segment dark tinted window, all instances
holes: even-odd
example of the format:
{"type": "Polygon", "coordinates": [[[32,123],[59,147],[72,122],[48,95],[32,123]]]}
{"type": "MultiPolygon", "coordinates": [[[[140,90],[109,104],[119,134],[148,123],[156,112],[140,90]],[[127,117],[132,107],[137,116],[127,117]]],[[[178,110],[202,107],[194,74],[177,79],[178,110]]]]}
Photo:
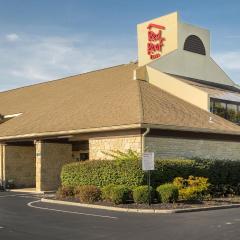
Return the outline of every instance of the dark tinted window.
{"type": "Polygon", "coordinates": [[[234,103],[226,101],[211,99],[210,106],[210,111],[215,114],[224,118],[230,121],[235,123],[240,124],[240,103],[234,103]]]}

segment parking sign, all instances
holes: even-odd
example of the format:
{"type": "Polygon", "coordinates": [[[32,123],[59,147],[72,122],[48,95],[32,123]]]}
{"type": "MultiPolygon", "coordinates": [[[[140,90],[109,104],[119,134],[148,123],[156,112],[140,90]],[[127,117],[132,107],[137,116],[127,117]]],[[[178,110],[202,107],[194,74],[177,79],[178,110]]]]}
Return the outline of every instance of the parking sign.
{"type": "Polygon", "coordinates": [[[146,152],[143,154],[142,161],[142,170],[146,171],[149,170],[154,170],[154,152],[146,152]]]}

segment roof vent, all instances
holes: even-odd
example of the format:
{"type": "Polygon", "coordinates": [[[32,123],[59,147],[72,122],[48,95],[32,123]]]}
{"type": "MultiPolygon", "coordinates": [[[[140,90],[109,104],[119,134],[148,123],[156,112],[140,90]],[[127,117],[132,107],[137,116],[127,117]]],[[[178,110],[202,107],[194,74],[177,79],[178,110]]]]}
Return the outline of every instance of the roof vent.
{"type": "Polygon", "coordinates": [[[5,115],[0,114],[0,123],[3,123],[11,119],[21,115],[23,113],[19,113],[15,114],[5,115]]]}
{"type": "Polygon", "coordinates": [[[3,115],[3,118],[6,119],[12,118],[22,115],[22,113],[17,113],[15,114],[3,115]]]}
{"type": "Polygon", "coordinates": [[[195,53],[202,55],[206,55],[206,53],[204,45],[202,41],[198,36],[194,35],[191,35],[187,37],[184,44],[184,50],[195,53]]]}

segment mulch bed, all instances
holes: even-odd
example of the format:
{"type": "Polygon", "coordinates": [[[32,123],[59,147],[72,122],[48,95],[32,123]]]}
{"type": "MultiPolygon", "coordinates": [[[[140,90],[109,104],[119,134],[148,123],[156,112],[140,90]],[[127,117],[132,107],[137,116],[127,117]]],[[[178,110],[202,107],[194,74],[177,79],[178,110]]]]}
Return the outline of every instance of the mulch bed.
{"type": "MultiPolygon", "coordinates": [[[[92,203],[92,204],[106,206],[123,208],[136,209],[178,209],[193,208],[206,207],[217,206],[235,204],[240,204],[240,196],[237,196],[233,197],[214,198],[210,200],[206,200],[197,202],[193,202],[179,201],[175,203],[153,203],[149,206],[148,204],[139,204],[133,203],[121,204],[117,205],[113,203],[106,201],[101,201],[92,203]]],[[[81,203],[78,199],[72,198],[63,198],[65,199],[59,198],[54,197],[56,196],[48,197],[47,195],[47,198],[52,199],[66,201],[81,203]]]]}

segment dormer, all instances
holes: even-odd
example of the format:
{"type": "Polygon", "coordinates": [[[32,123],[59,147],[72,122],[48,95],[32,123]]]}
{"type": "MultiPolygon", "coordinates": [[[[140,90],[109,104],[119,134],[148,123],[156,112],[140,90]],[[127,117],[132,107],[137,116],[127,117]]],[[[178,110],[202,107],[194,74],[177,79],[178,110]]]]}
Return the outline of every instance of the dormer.
{"type": "Polygon", "coordinates": [[[210,33],[207,29],[181,22],[178,13],[174,12],[165,16],[148,21],[137,25],[138,39],[138,59],[139,67],[145,66],[153,68],[164,73],[195,79],[208,83],[212,83],[235,87],[236,85],[227,75],[215,62],[210,55],[210,33]],[[149,26],[153,26],[150,29],[149,26]]]}

